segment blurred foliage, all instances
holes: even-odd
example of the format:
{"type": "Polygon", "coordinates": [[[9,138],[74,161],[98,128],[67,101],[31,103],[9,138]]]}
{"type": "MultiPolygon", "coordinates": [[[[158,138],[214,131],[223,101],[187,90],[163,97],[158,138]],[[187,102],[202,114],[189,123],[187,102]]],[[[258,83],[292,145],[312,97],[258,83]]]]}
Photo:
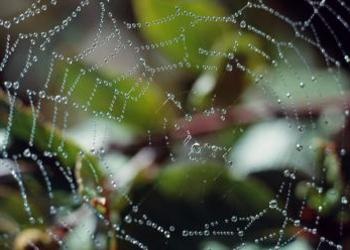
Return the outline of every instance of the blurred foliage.
{"type": "Polygon", "coordinates": [[[223,22],[219,23],[213,22],[214,18],[226,15],[225,9],[214,1],[190,1],[179,0],[168,2],[157,0],[134,0],[133,4],[137,18],[140,21],[144,24],[141,30],[150,41],[156,43],[165,43],[171,41],[172,44],[163,48],[172,59],[176,62],[183,62],[185,66],[194,70],[201,71],[201,66],[207,57],[202,55],[197,51],[201,48],[205,50],[210,50],[215,42],[228,32],[232,32],[232,26],[223,22]],[[207,20],[203,19],[202,15],[208,17],[207,20]]]}
{"type": "MultiPolygon", "coordinates": [[[[76,64],[70,65],[63,64],[58,66],[59,69],[56,78],[63,78],[66,69],[68,72],[66,88],[71,92],[70,103],[76,103],[93,116],[100,116],[106,119],[115,119],[115,122],[121,123],[125,123],[135,129],[143,131],[147,129],[160,129],[163,124],[163,114],[157,111],[161,106],[165,98],[155,84],[148,82],[141,77],[137,78],[125,74],[115,75],[110,75],[103,72],[94,70],[90,66],[88,71],[85,69],[87,65],[76,64]],[[94,93],[94,97],[90,99],[91,93],[94,93]],[[77,78],[80,81],[77,83],[77,78]],[[86,106],[84,103],[88,103],[86,106]]],[[[170,121],[175,117],[170,106],[167,110],[167,117],[170,121]]]]}
{"type": "MultiPolygon", "coordinates": [[[[231,16],[232,8],[244,7],[245,1],[132,0],[129,4],[134,12],[127,17],[136,23],[125,23],[127,31],[134,32],[136,44],[147,44],[151,49],[135,62],[131,63],[134,71],[108,70],[92,65],[91,61],[68,64],[60,61],[54,66],[52,82],[64,82],[63,85],[51,84],[48,90],[54,98],[62,98],[58,108],[67,110],[72,118],[66,130],[79,123],[88,124],[87,117],[100,119],[124,126],[134,133],[131,141],[118,141],[87,151],[80,141],[73,141],[51,121],[54,104],[51,100],[40,100],[39,92],[34,91],[35,103],[43,101],[43,111],[34,124],[31,106],[24,90],[11,100],[11,91],[3,89],[0,95],[0,124],[5,136],[9,135],[9,148],[1,155],[8,166],[19,164],[19,171],[9,168],[0,173],[0,247],[6,249],[33,249],[33,245],[43,249],[137,249],[131,237],[153,249],[226,249],[239,246],[244,238],[248,249],[262,249],[276,246],[277,234],[288,245],[283,249],[307,249],[304,238],[312,248],[317,246],[319,234],[344,245],[350,242],[350,224],[348,178],[346,174],[350,161],[341,150],[350,149],[349,141],[343,141],[349,134],[349,116],[344,116],[334,99],[347,94],[349,78],[346,72],[341,71],[335,76],[312,60],[321,57],[312,49],[305,46],[297,58],[280,47],[276,49],[270,35],[266,39],[251,30],[248,23],[242,21],[239,12],[231,16]],[[279,156],[256,165],[245,165],[237,161],[235,149],[241,149],[248,145],[244,153],[238,152],[244,158],[265,159],[271,153],[279,156]],[[149,65],[176,65],[175,74],[156,78],[149,65]],[[49,197],[45,181],[37,165],[37,159],[42,160],[52,181],[53,197],[49,197]],[[272,152],[264,151],[287,131],[287,147],[275,144],[272,152]],[[181,85],[181,92],[172,93],[166,92],[168,81],[181,85]],[[231,236],[214,235],[209,229],[235,232],[231,236]],[[199,133],[189,136],[186,126],[192,122],[199,133]],[[204,237],[188,237],[189,231],[205,232],[204,237]],[[301,230],[302,227],[314,228],[316,219],[318,234],[301,230]],[[24,204],[27,198],[33,218],[29,218],[24,204]],[[285,216],[300,219],[284,225],[285,216]],[[28,147],[33,126],[35,126],[33,145],[28,147]],[[145,217],[154,223],[140,224],[140,217],[145,217]],[[299,62],[301,54],[308,59],[306,65],[299,62]],[[344,233],[340,235],[332,229],[341,227],[344,233]],[[280,123],[282,115],[282,133],[275,124],[280,123]],[[65,170],[71,175],[68,184],[65,170]],[[179,95],[184,107],[176,101],[179,95]],[[18,181],[18,175],[23,181],[23,188],[18,181]],[[330,104],[321,100],[326,98],[331,99],[330,104]],[[19,192],[22,187],[26,194],[19,192]]],[[[269,32],[277,33],[276,37],[289,39],[291,31],[283,29],[283,25],[270,25],[275,18],[264,18],[262,13],[255,15],[248,12],[253,25],[264,24],[269,32]]],[[[31,25],[22,24],[18,31],[36,26],[44,28],[71,4],[67,3],[55,12],[35,19],[31,25]]],[[[69,38],[78,41],[83,31],[72,25],[69,38]]],[[[68,54],[77,53],[82,45],[62,46],[68,54]]],[[[29,83],[40,89],[40,79],[34,73],[29,83]]],[[[290,5],[271,0],[273,5],[290,5]]],[[[89,25],[83,25],[84,31],[89,29],[89,25]]],[[[1,80],[8,76],[1,72],[1,80]]]]}
{"type": "MultiPolygon", "coordinates": [[[[150,178],[147,171],[142,172],[135,180],[130,192],[132,199],[144,201],[138,207],[140,213],[146,215],[150,219],[157,218],[157,224],[168,227],[172,226],[176,229],[171,234],[170,240],[164,240],[161,234],[142,227],[136,223],[125,224],[125,230],[130,234],[146,243],[152,249],[178,249],[179,244],[184,249],[197,249],[204,239],[199,237],[183,237],[184,231],[189,230],[195,225],[197,230],[208,230],[208,235],[204,238],[208,240],[217,240],[223,242],[231,247],[239,244],[237,233],[232,240],[209,234],[209,230],[205,225],[211,221],[229,221],[218,226],[215,230],[232,231],[232,222],[235,227],[244,227],[242,221],[233,222],[236,214],[246,218],[259,213],[266,208],[266,204],[273,198],[272,192],[256,179],[238,180],[228,172],[227,168],[209,162],[205,164],[179,164],[171,165],[161,170],[150,178]],[[144,194],[148,194],[147,199],[143,200],[144,194]]],[[[257,235],[278,228],[281,219],[278,214],[275,213],[258,217],[264,224],[253,222],[246,236],[247,240],[253,241],[257,235]]],[[[133,215],[132,208],[127,207],[122,210],[122,214],[125,218],[133,215]]],[[[127,248],[128,244],[121,243],[122,249],[127,248]]]]}
{"type": "MultiPolygon", "coordinates": [[[[95,158],[88,154],[86,154],[73,142],[66,138],[63,138],[61,132],[47,124],[38,122],[40,123],[35,125],[35,134],[33,143],[34,147],[34,150],[39,152],[44,156],[51,158],[53,155],[52,151],[59,152],[55,157],[62,165],[74,168],[78,156],[82,153],[83,163],[87,166],[82,167],[82,170],[86,176],[91,174],[91,168],[93,168],[94,177],[100,178],[102,174],[97,162],[95,158]],[[52,139],[51,148],[48,147],[48,143],[52,135],[52,139]],[[65,148],[61,148],[63,144],[65,148]]],[[[29,142],[33,124],[33,114],[30,109],[20,104],[16,104],[13,111],[12,123],[10,129],[13,142],[12,142],[15,148],[14,150],[18,150],[17,146],[24,142],[29,142]]],[[[8,116],[10,114],[10,106],[3,93],[0,96],[0,106],[1,110],[0,123],[2,128],[7,128],[9,119],[8,116]]],[[[35,156],[30,153],[31,148],[24,148],[24,157],[30,158],[35,156]]]]}

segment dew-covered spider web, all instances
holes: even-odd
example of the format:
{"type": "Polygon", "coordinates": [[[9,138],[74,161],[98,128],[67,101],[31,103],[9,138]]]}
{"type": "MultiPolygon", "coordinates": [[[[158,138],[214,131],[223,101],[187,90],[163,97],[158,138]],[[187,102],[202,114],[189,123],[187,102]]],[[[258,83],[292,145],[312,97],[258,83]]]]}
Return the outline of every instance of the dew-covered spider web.
{"type": "Polygon", "coordinates": [[[349,175],[350,107],[349,77],[350,49],[350,3],[344,0],[290,1],[275,0],[229,1],[93,0],[71,1],[9,1],[1,0],[0,5],[0,86],[1,161],[0,172],[0,249],[304,249],[350,249],[349,175]]]}

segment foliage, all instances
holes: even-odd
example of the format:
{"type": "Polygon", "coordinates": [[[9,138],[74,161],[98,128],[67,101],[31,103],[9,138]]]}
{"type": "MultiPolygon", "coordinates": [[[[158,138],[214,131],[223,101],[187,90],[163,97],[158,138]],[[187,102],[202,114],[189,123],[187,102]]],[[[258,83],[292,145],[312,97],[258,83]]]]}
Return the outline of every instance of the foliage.
{"type": "MultiPolygon", "coordinates": [[[[133,10],[132,23],[125,23],[127,31],[135,35],[137,42],[152,47],[144,54],[136,61],[132,72],[105,70],[86,60],[71,63],[59,62],[54,67],[53,82],[65,82],[64,91],[55,85],[48,89],[54,98],[63,98],[65,90],[68,97],[59,102],[59,109],[68,111],[73,121],[61,130],[57,124],[65,120],[58,114],[58,123],[52,122],[53,101],[40,97],[39,90],[32,93],[15,92],[4,87],[0,94],[0,125],[6,139],[9,135],[8,148],[3,148],[1,161],[5,170],[0,172],[0,248],[31,249],[33,243],[43,249],[77,249],[135,249],[138,241],[152,249],[215,249],[223,249],[241,246],[243,240],[254,248],[275,247],[277,242],[292,246],[306,243],[317,248],[320,234],[330,241],[345,245],[350,241],[350,214],[348,208],[349,157],[350,145],[346,139],[349,135],[349,114],[345,115],[342,109],[347,103],[349,76],[340,69],[335,78],[326,65],[318,65],[313,61],[302,64],[285,50],[292,50],[291,46],[282,43],[276,52],[276,43],[247,27],[246,23],[240,22],[241,13],[230,15],[233,4],[225,1],[145,0],[134,0],[130,2],[133,10]],[[108,132],[102,147],[90,148],[79,140],[74,141],[66,132],[98,118],[102,119],[106,129],[108,123],[123,136],[118,139],[108,132]],[[176,74],[157,77],[154,68],[162,64],[170,65],[176,74]],[[254,166],[250,158],[264,159],[271,154],[279,155],[254,166]],[[38,118],[34,111],[42,100],[43,109],[38,118]],[[313,227],[317,220],[317,234],[303,229],[313,227]],[[232,232],[228,237],[212,233],[215,231],[232,232]],[[271,145],[283,137],[286,142],[277,146],[271,145]],[[344,233],[340,236],[332,229],[341,227],[344,233]],[[48,192],[47,177],[52,181],[52,190],[48,192]],[[247,161],[237,161],[237,154],[247,161]],[[48,173],[45,177],[41,162],[48,173]],[[37,98],[33,104],[30,94],[37,98]],[[176,82],[174,89],[169,82],[176,82]],[[125,131],[131,134],[129,141],[125,131]],[[280,58],[278,62],[269,58],[280,58]]],[[[303,53],[319,59],[320,54],[306,46],[302,47],[303,53]]],[[[276,30],[283,37],[288,37],[288,31],[276,30]]],[[[96,144],[97,131],[95,122],[93,139],[96,144]]],[[[81,47],[72,48],[73,54],[79,52],[81,47]]],[[[2,72],[0,76],[5,79],[8,75],[2,72]]],[[[34,73],[32,82],[38,81],[34,73]]]]}

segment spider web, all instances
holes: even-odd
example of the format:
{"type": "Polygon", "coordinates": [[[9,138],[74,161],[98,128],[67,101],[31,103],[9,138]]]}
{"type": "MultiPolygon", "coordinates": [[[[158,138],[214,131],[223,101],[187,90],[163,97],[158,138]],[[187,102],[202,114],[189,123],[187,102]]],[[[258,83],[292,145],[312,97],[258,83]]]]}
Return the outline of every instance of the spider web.
{"type": "MultiPolygon", "coordinates": [[[[303,140],[304,130],[316,131],[321,125],[314,122],[315,112],[308,101],[306,119],[300,118],[298,99],[294,99],[294,92],[304,91],[306,100],[313,94],[321,100],[328,94],[320,90],[315,93],[306,92],[309,86],[318,86],[324,77],[315,68],[314,59],[302,49],[307,47],[318,52],[318,57],[327,68],[327,78],[342,101],[341,112],[344,117],[339,126],[344,127],[349,111],[342,76],[344,70],[350,61],[346,45],[330,23],[329,16],[336,21],[336,25],[344,27],[345,37],[350,30],[347,20],[350,9],[345,1],[306,1],[310,10],[308,17],[298,21],[281,13],[262,0],[247,2],[228,16],[203,16],[175,6],[172,13],[160,19],[152,19],[148,22],[134,23],[114,15],[110,1],[93,1],[85,0],[68,4],[72,10],[50,23],[45,30],[36,30],[34,23],[31,31],[18,31],[17,27],[24,23],[29,23],[39,16],[43,16],[64,3],[54,0],[46,2],[38,0],[19,14],[6,19],[0,19],[4,48],[0,65],[0,71],[16,77],[3,80],[2,86],[8,103],[8,119],[3,131],[1,146],[2,155],[1,167],[9,171],[17,183],[28,219],[33,225],[42,223],[33,214],[20,162],[30,159],[40,171],[50,199],[54,200],[52,177],[48,172],[47,162],[52,161],[79,204],[84,204],[94,211],[94,215],[120,240],[142,249],[149,249],[146,242],[142,242],[124,229],[124,223],[149,228],[164,236],[164,243],[175,234],[180,234],[184,241],[194,238],[219,237],[238,242],[233,249],[242,249],[250,242],[261,244],[273,240],[276,249],[286,246],[300,235],[307,233],[318,236],[318,249],[344,249],[341,243],[332,241],[317,231],[322,214],[322,205],[318,208],[313,227],[303,224],[302,218],[306,204],[307,196],[300,204],[298,217],[287,214],[295,181],[297,168],[282,169],[284,177],[273,199],[268,202],[265,208],[250,215],[230,214],[195,228],[178,228],[173,225],[161,225],[141,212],[144,199],[138,200],[128,196],[126,189],[111,176],[117,175],[106,158],[105,145],[110,134],[105,126],[99,126],[97,121],[101,119],[121,124],[125,122],[130,105],[140,102],[150,90],[152,82],[167,74],[171,75],[180,70],[202,70],[211,75],[220,70],[216,65],[205,62],[198,64],[190,61],[187,35],[200,24],[214,24],[227,23],[237,28],[238,34],[230,40],[232,46],[229,52],[199,47],[190,52],[212,58],[226,59],[225,72],[231,72],[237,70],[254,79],[255,87],[261,91],[269,101],[268,105],[279,108],[283,121],[300,132],[300,136],[295,142],[295,165],[302,165],[301,155],[313,150],[312,146],[303,140]],[[81,138],[88,152],[82,150],[75,156],[84,161],[86,156],[92,154],[106,170],[112,190],[118,190],[132,209],[119,223],[112,223],[104,214],[93,208],[89,197],[78,192],[79,181],[75,181],[74,171],[66,165],[70,152],[68,145],[70,127],[77,116],[92,117],[93,129],[87,138],[81,138]],[[134,42],[129,38],[144,28],[175,22],[189,17],[193,26],[180,28],[178,36],[158,43],[134,42]],[[244,33],[253,34],[271,47],[273,51],[248,44],[248,52],[267,61],[271,67],[263,70],[253,68],[240,59],[238,55],[242,43],[238,41],[244,33]],[[18,153],[10,150],[13,136],[21,120],[15,119],[17,106],[22,104],[23,99],[29,108],[31,117],[29,136],[19,145],[24,150],[18,153]],[[292,31],[288,38],[270,34],[263,26],[258,26],[249,18],[251,13],[264,13],[273,17],[292,31]],[[78,26],[85,14],[96,15],[94,36],[86,41],[69,41],[70,26],[78,26]],[[272,212],[283,218],[278,230],[256,236],[250,236],[250,229],[263,221],[264,217],[272,212]],[[182,59],[175,62],[149,60],[146,54],[159,53],[163,48],[180,46],[183,52],[182,59]],[[103,78],[96,73],[128,57],[134,58],[118,77],[103,78]],[[292,73],[296,87],[282,95],[272,85],[277,81],[289,83],[285,70],[292,73]],[[67,45],[71,42],[83,44],[84,48],[77,54],[64,54],[59,47],[59,40],[67,45]],[[93,104],[102,89],[113,93],[112,98],[96,108],[93,104]],[[44,142],[38,125],[43,117],[49,117],[50,128],[44,142]],[[325,30],[331,37],[336,56],[323,42],[320,33],[325,30]],[[94,80],[93,87],[84,92],[82,99],[74,98],[84,89],[88,78],[94,80]],[[285,239],[286,229],[291,223],[296,230],[292,237],[285,239]],[[42,83],[32,83],[29,78],[33,72],[41,76],[42,83]],[[123,80],[136,79],[129,89],[121,87],[123,80]],[[61,131],[62,139],[55,139],[57,130],[61,131]],[[336,12],[340,9],[348,16],[342,16],[336,12]],[[116,102],[122,102],[121,108],[117,110],[116,102]],[[321,23],[322,30],[315,26],[316,22],[321,23]],[[43,153],[38,153],[36,147],[41,148],[43,153]],[[56,161],[57,157],[67,161],[56,161]],[[300,67],[306,72],[300,74],[300,67]],[[87,66],[87,62],[95,61],[87,66]]],[[[186,110],[186,104],[178,94],[169,90],[163,101],[163,106],[157,111],[152,112],[162,113],[162,127],[165,134],[160,136],[165,145],[168,159],[175,163],[184,160],[200,164],[213,160],[223,162],[227,168],[233,169],[245,160],[235,158],[235,148],[198,139],[193,125],[206,118],[216,117],[219,124],[230,123],[232,107],[219,107],[214,104],[200,112],[186,110]],[[173,122],[164,110],[169,106],[177,110],[184,118],[179,122],[173,122]],[[165,132],[174,127],[174,132],[172,136],[165,132]],[[173,136],[178,139],[177,145],[172,140],[173,136]]],[[[325,180],[315,176],[316,162],[310,165],[309,170],[313,178],[307,184],[321,194],[325,180]]],[[[148,145],[154,144],[159,133],[148,128],[148,145]]],[[[90,174],[97,183],[99,178],[94,163],[89,163],[90,174]]],[[[340,197],[339,203],[343,210],[348,208],[346,195],[340,197]]],[[[340,236],[345,233],[341,223],[334,229],[340,236]]],[[[51,204],[49,214],[57,214],[57,206],[51,204]]],[[[340,155],[346,156],[346,147],[340,149],[340,155]]],[[[148,161],[140,152],[138,161],[148,161]]],[[[259,117],[264,118],[267,110],[261,110],[259,117]]],[[[105,191],[101,186],[95,186],[101,194],[105,191]]],[[[338,123],[325,117],[324,120],[332,124],[338,123]]],[[[244,129],[234,129],[234,133],[243,133],[244,129]]],[[[58,243],[64,248],[64,241],[57,239],[58,243]]],[[[94,243],[97,248],[99,243],[94,237],[94,243]]]]}

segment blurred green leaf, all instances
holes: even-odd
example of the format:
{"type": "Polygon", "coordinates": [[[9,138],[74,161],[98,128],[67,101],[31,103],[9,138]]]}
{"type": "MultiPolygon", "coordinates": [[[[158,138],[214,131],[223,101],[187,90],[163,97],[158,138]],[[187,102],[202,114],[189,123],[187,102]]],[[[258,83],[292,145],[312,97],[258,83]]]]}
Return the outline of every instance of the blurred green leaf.
{"type": "Polygon", "coordinates": [[[0,232],[3,233],[15,233],[18,229],[19,227],[16,220],[15,219],[10,217],[5,210],[6,213],[2,212],[0,212],[0,232]]]}
{"type": "MultiPolygon", "coordinates": [[[[233,242],[239,242],[237,234],[229,237],[219,237],[209,233],[209,236],[201,237],[183,237],[183,230],[205,230],[204,225],[213,221],[221,222],[214,230],[231,231],[243,226],[238,222],[233,224],[232,220],[233,216],[243,217],[258,213],[265,210],[273,196],[272,192],[262,184],[252,178],[241,180],[235,179],[224,167],[209,163],[201,164],[182,163],[169,166],[159,171],[153,178],[152,170],[145,170],[136,178],[129,195],[135,201],[142,201],[138,208],[138,214],[134,214],[131,208],[125,207],[121,213],[123,218],[136,217],[145,214],[154,221],[166,228],[172,226],[176,229],[168,240],[164,241],[164,236],[146,227],[141,227],[136,223],[124,223],[125,230],[139,240],[147,245],[150,249],[163,249],[166,243],[166,249],[176,249],[181,244],[182,249],[199,249],[199,245],[204,241],[213,240],[227,244],[231,247],[233,242]]],[[[279,229],[280,216],[272,211],[259,218],[259,223],[252,223],[249,232],[243,237],[247,241],[251,241],[260,235],[279,229]]],[[[124,243],[120,241],[121,249],[128,249],[124,243]]]]}
{"type": "MultiPolygon", "coordinates": [[[[24,213],[23,205],[23,201],[18,197],[20,197],[20,193],[11,189],[1,187],[1,196],[0,200],[1,204],[1,213],[5,214],[7,218],[11,218],[19,224],[22,225],[28,224],[29,222],[27,214],[24,213]],[[18,209],[13,209],[13,208],[17,208],[18,209]]],[[[3,230],[7,228],[6,227],[1,229],[3,230]]],[[[4,226],[6,226],[5,223],[4,226]]]]}
{"type": "MultiPolygon", "coordinates": [[[[75,143],[64,137],[60,131],[49,124],[43,122],[39,119],[36,123],[36,128],[34,136],[33,147],[43,155],[48,154],[52,156],[52,152],[57,152],[54,156],[63,166],[74,168],[76,164],[77,157],[83,152],[82,169],[82,174],[84,177],[93,176],[97,182],[103,175],[99,166],[97,159],[88,153],[85,152],[75,144],[75,143]],[[48,143],[52,133],[52,142],[51,147],[48,147],[48,143]],[[63,148],[60,146],[64,145],[63,148]]],[[[11,135],[11,139],[18,143],[23,142],[28,143],[30,139],[33,123],[33,115],[30,109],[24,106],[17,100],[14,106],[12,121],[10,129],[11,135]]],[[[2,92],[0,95],[0,126],[4,128],[8,125],[8,118],[10,111],[10,106],[6,98],[2,92]]]]}
{"type": "MultiPolygon", "coordinates": [[[[116,119],[116,122],[124,123],[138,130],[157,129],[161,128],[164,122],[164,113],[158,112],[165,99],[160,90],[156,85],[137,78],[124,75],[112,76],[102,72],[98,72],[91,70],[85,70],[86,67],[80,64],[74,64],[72,65],[62,65],[62,69],[64,68],[68,70],[66,88],[71,95],[69,104],[78,105],[81,109],[100,117],[108,119],[116,119]]],[[[171,120],[174,115],[172,108],[167,108],[167,118],[171,120]]],[[[61,75],[64,71],[62,70],[57,73],[61,75]]]]}
{"type": "Polygon", "coordinates": [[[324,141],[320,141],[318,147],[316,148],[317,152],[316,166],[318,166],[316,175],[320,178],[324,180],[324,185],[320,188],[316,188],[307,184],[303,182],[298,185],[299,198],[307,196],[307,202],[310,207],[316,210],[320,213],[324,215],[336,215],[340,213],[341,205],[341,194],[344,193],[344,187],[342,178],[341,173],[341,168],[339,159],[337,154],[334,148],[332,143],[328,143],[324,141]]]}
{"type": "Polygon", "coordinates": [[[256,80],[252,74],[258,75],[266,66],[266,59],[256,52],[257,49],[263,52],[264,42],[255,35],[255,34],[240,30],[241,31],[232,31],[227,33],[219,38],[212,47],[211,51],[219,53],[215,54],[209,53],[206,59],[206,65],[214,66],[217,70],[204,70],[194,84],[189,97],[189,102],[196,107],[205,107],[213,104],[213,96],[215,96],[215,103],[219,106],[226,106],[231,105],[237,102],[245,89],[249,86],[249,84],[256,80]],[[247,74],[248,70],[251,74],[247,74]],[[239,68],[240,66],[246,69],[239,68]]]}
{"type": "Polygon", "coordinates": [[[341,191],[344,187],[341,172],[341,165],[340,160],[336,151],[333,144],[330,142],[321,141],[318,146],[317,151],[317,160],[319,168],[318,171],[319,176],[324,179],[329,186],[341,191]]]}
{"type": "MultiPolygon", "coordinates": [[[[0,211],[8,217],[14,220],[18,226],[18,229],[25,228],[31,225],[28,214],[25,211],[24,204],[23,200],[19,191],[4,186],[0,186],[0,202],[1,204],[0,211]]],[[[47,207],[47,196],[40,192],[35,192],[36,190],[29,189],[38,183],[34,183],[34,180],[30,180],[25,182],[28,200],[28,204],[33,218],[38,219],[40,217],[47,207]]],[[[5,224],[2,225],[5,226],[5,224]]]]}
{"type": "Polygon", "coordinates": [[[266,98],[275,99],[275,103],[279,97],[284,106],[303,105],[322,102],[322,99],[338,98],[340,93],[338,89],[343,89],[344,91],[349,88],[349,80],[347,76],[344,72],[339,72],[335,79],[335,75],[325,70],[320,70],[313,68],[309,71],[306,66],[302,65],[301,61],[293,61],[286,65],[282,65],[272,71],[264,78],[269,84],[268,94],[272,94],[266,98]]]}
{"type": "Polygon", "coordinates": [[[171,166],[162,171],[158,177],[157,186],[159,190],[164,196],[169,197],[176,198],[190,202],[199,203],[205,196],[215,194],[219,196],[231,189],[231,192],[225,198],[228,202],[235,205],[235,209],[240,213],[246,213],[247,208],[251,208],[253,210],[262,210],[266,205],[268,201],[271,197],[271,193],[260,184],[252,180],[237,180],[230,176],[226,169],[215,165],[197,165],[171,166]],[[253,193],[256,195],[256,199],[253,200],[248,197],[253,193]]]}
{"type": "Polygon", "coordinates": [[[203,49],[210,50],[215,42],[226,33],[232,31],[231,26],[221,19],[226,13],[223,7],[216,1],[207,0],[201,1],[195,1],[175,0],[171,1],[153,0],[134,0],[133,5],[137,20],[143,23],[142,31],[149,40],[154,43],[162,43],[166,44],[168,40],[172,41],[170,45],[161,46],[164,51],[168,54],[170,58],[177,62],[189,63],[192,70],[197,71],[202,71],[201,65],[206,61],[206,56],[199,53],[199,49],[203,49]]]}

